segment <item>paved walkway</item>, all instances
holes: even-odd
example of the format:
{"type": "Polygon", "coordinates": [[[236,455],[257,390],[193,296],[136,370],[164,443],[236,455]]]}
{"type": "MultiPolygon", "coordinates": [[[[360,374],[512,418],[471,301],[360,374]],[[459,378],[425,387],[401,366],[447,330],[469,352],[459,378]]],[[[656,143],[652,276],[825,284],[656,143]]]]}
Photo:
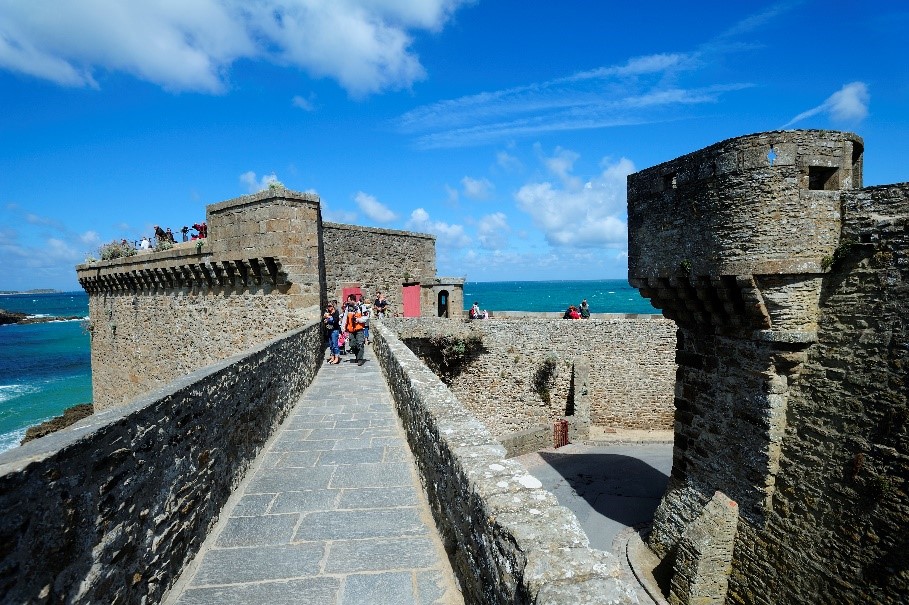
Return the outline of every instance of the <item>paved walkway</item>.
{"type": "Polygon", "coordinates": [[[464,603],[432,520],[411,455],[381,371],[368,350],[366,365],[359,367],[343,358],[340,365],[325,365],[256,462],[222,512],[220,521],[165,602],[172,605],[216,605],[242,603],[339,605],[458,604],[464,603]]]}

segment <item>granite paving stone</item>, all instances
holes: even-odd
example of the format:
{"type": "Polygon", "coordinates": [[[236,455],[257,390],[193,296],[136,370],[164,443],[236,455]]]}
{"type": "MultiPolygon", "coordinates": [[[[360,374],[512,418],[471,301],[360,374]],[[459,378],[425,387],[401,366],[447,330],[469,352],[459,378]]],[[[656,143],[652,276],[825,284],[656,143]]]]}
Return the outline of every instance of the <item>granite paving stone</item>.
{"type": "Polygon", "coordinates": [[[242,497],[231,512],[231,517],[250,516],[262,515],[266,514],[268,507],[275,498],[276,494],[249,494],[242,497]]]}
{"type": "Polygon", "coordinates": [[[397,572],[392,573],[352,575],[347,577],[341,601],[341,605],[358,605],[371,604],[394,605],[411,605],[416,602],[412,572],[397,572]]]}
{"type": "Polygon", "coordinates": [[[166,599],[165,605],[297,604],[340,605],[408,605],[436,603],[463,605],[463,600],[435,526],[390,395],[378,365],[373,361],[361,367],[354,364],[324,365],[252,467],[220,515],[220,520],[166,599]],[[342,396],[338,396],[338,384],[346,386],[342,396]]]}
{"type": "Polygon", "coordinates": [[[299,514],[266,515],[253,517],[232,517],[228,519],[217,540],[216,545],[221,547],[263,545],[288,543],[299,520],[299,514]]]}
{"type": "Polygon", "coordinates": [[[408,463],[400,462],[388,462],[390,463],[367,464],[351,464],[338,467],[333,474],[330,484],[331,488],[360,488],[410,485],[413,481],[408,463]]]}
{"type": "Polygon", "coordinates": [[[394,508],[386,509],[346,510],[309,513],[301,520],[295,536],[295,540],[320,540],[373,538],[416,535],[426,533],[428,529],[416,508],[394,508]]]}
{"type": "Polygon", "coordinates": [[[178,605],[222,605],[233,604],[304,605],[323,605],[337,603],[340,586],[340,579],[331,577],[313,577],[302,579],[212,587],[191,588],[180,594],[178,605]]]}
{"type": "Polygon", "coordinates": [[[276,514],[299,512],[325,511],[335,509],[340,490],[322,490],[313,490],[282,492],[275,497],[269,512],[276,514]]]}
{"type": "Polygon", "coordinates": [[[419,505],[419,499],[417,493],[408,486],[406,487],[396,487],[369,489],[342,490],[337,508],[342,509],[384,508],[395,507],[415,507],[419,505]]]}
{"type": "Polygon", "coordinates": [[[348,541],[336,541],[331,543],[325,563],[325,571],[330,573],[422,568],[428,561],[432,561],[434,553],[434,546],[428,537],[398,538],[392,539],[379,539],[348,541]]]}
{"type": "Polygon", "coordinates": [[[233,584],[286,578],[287,579],[314,576],[318,575],[321,562],[324,556],[325,545],[321,543],[300,543],[260,547],[217,549],[210,552],[203,561],[193,580],[192,586],[233,584]]]}

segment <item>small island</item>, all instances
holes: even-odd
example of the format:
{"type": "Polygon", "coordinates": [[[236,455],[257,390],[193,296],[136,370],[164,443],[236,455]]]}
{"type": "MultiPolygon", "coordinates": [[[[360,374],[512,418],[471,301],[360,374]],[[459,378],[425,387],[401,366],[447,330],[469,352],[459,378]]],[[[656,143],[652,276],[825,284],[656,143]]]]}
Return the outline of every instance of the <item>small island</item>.
{"type": "Polygon", "coordinates": [[[82,319],[82,316],[34,316],[23,313],[6,311],[0,308],[0,325],[15,324],[29,324],[44,323],[56,321],[77,320],[82,319]]]}
{"type": "Polygon", "coordinates": [[[41,294],[51,294],[60,293],[60,290],[52,289],[30,289],[32,290],[20,291],[10,291],[0,290],[0,295],[18,295],[41,294]]]}

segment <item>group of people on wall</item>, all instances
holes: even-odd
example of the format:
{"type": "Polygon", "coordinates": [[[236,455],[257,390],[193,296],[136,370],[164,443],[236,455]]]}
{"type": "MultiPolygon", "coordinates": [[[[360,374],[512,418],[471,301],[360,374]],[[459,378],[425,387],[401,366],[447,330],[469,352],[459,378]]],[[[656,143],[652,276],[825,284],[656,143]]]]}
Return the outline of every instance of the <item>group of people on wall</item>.
{"type": "Polygon", "coordinates": [[[380,290],[376,295],[372,305],[363,301],[361,295],[349,294],[343,306],[339,306],[338,301],[333,300],[326,306],[322,317],[323,329],[328,342],[331,355],[326,362],[333,365],[340,363],[340,356],[345,354],[348,347],[355,357],[350,361],[362,366],[365,362],[365,348],[369,343],[369,321],[371,316],[384,317],[389,311],[389,304],[384,294],[380,290]]]}
{"type": "Polygon", "coordinates": [[[563,319],[590,319],[590,313],[589,306],[585,298],[578,306],[570,305],[566,310],[563,316],[563,319]]]}
{"type": "MultiPolygon", "coordinates": [[[[143,236],[136,246],[138,250],[149,250],[157,247],[164,243],[172,245],[176,243],[175,235],[169,227],[165,229],[157,225],[153,225],[154,233],[153,237],[143,236]]],[[[205,221],[193,224],[192,227],[185,226],[180,230],[183,242],[207,238],[207,225],[205,221]],[[191,229],[196,231],[192,234],[189,233],[191,229]]]]}

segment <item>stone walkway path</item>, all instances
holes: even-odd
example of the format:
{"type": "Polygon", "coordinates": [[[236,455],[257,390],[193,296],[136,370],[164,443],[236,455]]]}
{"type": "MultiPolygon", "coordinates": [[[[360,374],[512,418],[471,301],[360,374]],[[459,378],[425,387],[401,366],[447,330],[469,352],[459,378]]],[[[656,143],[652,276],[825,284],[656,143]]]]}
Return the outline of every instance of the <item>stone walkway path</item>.
{"type": "Polygon", "coordinates": [[[172,605],[275,604],[362,605],[463,604],[462,599],[430,514],[409,449],[380,369],[368,351],[366,364],[361,367],[344,359],[340,365],[325,365],[223,510],[220,521],[164,603],[172,605]]]}

